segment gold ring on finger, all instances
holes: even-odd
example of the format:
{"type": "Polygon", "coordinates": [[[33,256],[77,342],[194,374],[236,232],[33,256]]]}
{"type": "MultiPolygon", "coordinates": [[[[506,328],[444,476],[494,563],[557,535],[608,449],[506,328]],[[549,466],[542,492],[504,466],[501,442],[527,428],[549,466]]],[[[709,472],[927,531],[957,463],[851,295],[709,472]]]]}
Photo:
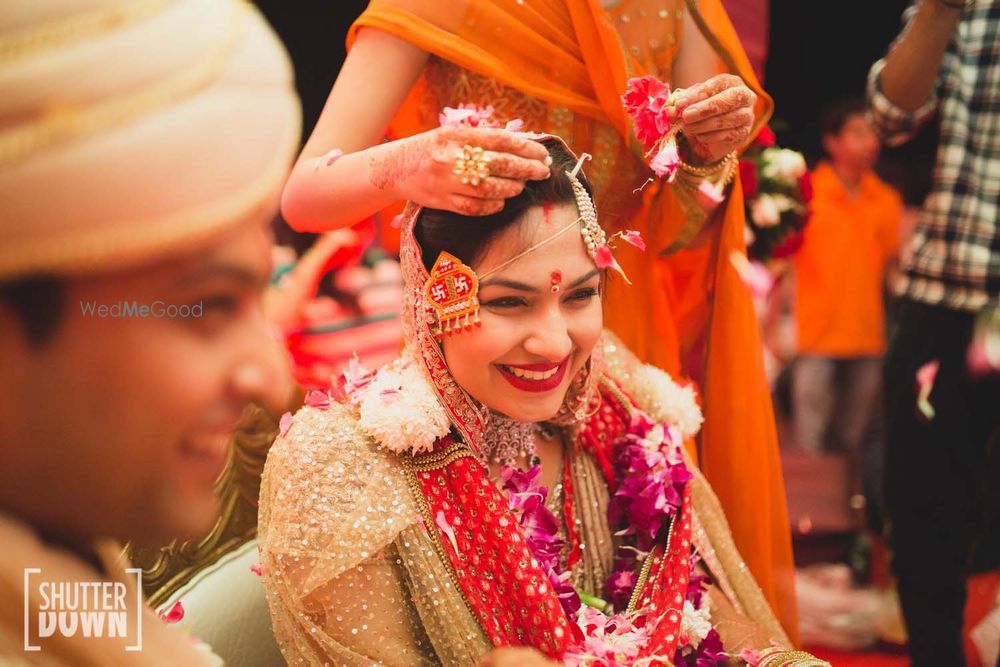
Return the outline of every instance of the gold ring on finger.
{"type": "Polygon", "coordinates": [[[490,175],[489,165],[490,159],[485,156],[482,148],[465,145],[460,156],[456,160],[453,173],[460,176],[461,183],[476,186],[490,175]]]}

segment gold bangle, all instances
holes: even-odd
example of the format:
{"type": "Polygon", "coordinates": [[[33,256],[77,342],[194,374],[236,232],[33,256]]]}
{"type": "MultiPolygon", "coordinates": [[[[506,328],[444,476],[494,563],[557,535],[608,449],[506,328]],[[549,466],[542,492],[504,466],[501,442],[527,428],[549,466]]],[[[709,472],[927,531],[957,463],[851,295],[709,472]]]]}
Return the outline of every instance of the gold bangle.
{"type": "Polygon", "coordinates": [[[736,161],[736,151],[732,151],[721,159],[709,165],[703,166],[699,166],[693,165],[682,160],[679,161],[679,168],[692,175],[704,178],[710,178],[719,174],[725,169],[730,168],[732,163],[736,161]]]}
{"type": "Polygon", "coordinates": [[[701,180],[707,180],[711,182],[720,183],[724,187],[728,186],[734,181],[738,171],[737,167],[738,163],[737,155],[734,151],[717,162],[705,167],[698,167],[682,161],[678,164],[680,168],[678,181],[683,183],[692,189],[697,190],[701,180]],[[689,179],[698,179],[698,185],[693,184],[689,179]]]}

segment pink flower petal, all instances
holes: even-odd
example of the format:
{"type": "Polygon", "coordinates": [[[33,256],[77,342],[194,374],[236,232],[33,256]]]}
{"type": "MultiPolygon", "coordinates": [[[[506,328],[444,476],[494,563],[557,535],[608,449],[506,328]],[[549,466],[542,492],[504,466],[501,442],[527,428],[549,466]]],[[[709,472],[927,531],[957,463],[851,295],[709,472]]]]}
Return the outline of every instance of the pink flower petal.
{"type": "Polygon", "coordinates": [[[646,249],[646,245],[644,240],[641,236],[640,232],[633,230],[627,230],[622,234],[622,238],[627,242],[644,252],[646,249]]]}
{"type": "Polygon", "coordinates": [[[435,520],[436,524],[448,538],[456,553],[459,553],[459,549],[453,528],[448,523],[443,511],[439,511],[436,516],[435,520]]]}
{"type": "Polygon", "coordinates": [[[921,391],[925,391],[929,394],[933,387],[941,363],[937,360],[933,360],[926,363],[919,368],[916,374],[916,378],[921,391]]]}
{"type": "Polygon", "coordinates": [[[697,199],[700,205],[706,209],[712,210],[724,201],[724,187],[720,184],[714,183],[704,179],[699,186],[697,194],[697,199]]]}
{"type": "Polygon", "coordinates": [[[314,389],[308,392],[304,400],[305,405],[315,408],[324,410],[329,408],[330,404],[330,398],[327,392],[314,389]]]}
{"type": "Polygon", "coordinates": [[[749,261],[743,253],[734,250],[730,255],[730,260],[743,281],[748,287],[753,295],[759,297],[766,297],[774,286],[774,276],[762,263],[749,261]]]}
{"type": "Polygon", "coordinates": [[[185,612],[182,603],[178,600],[167,612],[159,612],[160,617],[166,624],[173,624],[179,622],[184,618],[185,612]]]}
{"type": "Polygon", "coordinates": [[[293,415],[289,412],[285,412],[281,417],[279,421],[279,434],[282,438],[285,436],[292,425],[293,421],[293,415]]]}
{"type": "Polygon", "coordinates": [[[655,154],[650,162],[650,167],[658,177],[664,178],[669,182],[673,182],[679,167],[680,159],[675,140],[671,137],[665,144],[661,145],[659,151],[655,154]]]}
{"type": "Polygon", "coordinates": [[[615,261],[610,248],[607,244],[601,245],[603,246],[598,247],[595,253],[594,258],[596,265],[599,269],[606,269],[612,266],[615,261]]]}
{"type": "Polygon", "coordinates": [[[385,389],[380,392],[380,397],[385,404],[390,404],[396,401],[401,393],[399,389],[385,389]]]}
{"type": "Polygon", "coordinates": [[[610,268],[620,274],[627,284],[632,285],[627,276],[614,257],[609,246],[605,244],[597,248],[595,252],[594,258],[596,266],[601,270],[610,268]]]}
{"type": "Polygon", "coordinates": [[[760,654],[758,650],[749,648],[744,648],[738,655],[738,657],[748,663],[751,667],[756,667],[760,660],[760,654]]]}
{"type": "Polygon", "coordinates": [[[456,108],[445,107],[439,115],[439,122],[442,127],[458,127],[468,124],[468,122],[475,114],[475,110],[471,108],[456,108]]]}
{"type": "Polygon", "coordinates": [[[333,149],[327,153],[323,156],[326,162],[326,166],[330,166],[341,157],[343,156],[343,151],[339,149],[333,149]]]}
{"type": "Polygon", "coordinates": [[[403,214],[397,214],[390,220],[389,224],[390,228],[395,229],[401,229],[404,218],[403,214]]]}
{"type": "Polygon", "coordinates": [[[250,567],[250,571],[254,574],[258,576],[263,576],[263,567],[259,564],[252,564],[250,567]]]}
{"type": "Polygon", "coordinates": [[[926,363],[919,368],[916,373],[916,379],[918,386],[917,408],[922,415],[929,421],[934,419],[936,412],[934,408],[929,401],[940,365],[939,360],[933,360],[926,363]]]}
{"type": "Polygon", "coordinates": [[[504,129],[508,131],[515,132],[522,132],[525,125],[523,119],[514,119],[507,122],[504,129]]]}

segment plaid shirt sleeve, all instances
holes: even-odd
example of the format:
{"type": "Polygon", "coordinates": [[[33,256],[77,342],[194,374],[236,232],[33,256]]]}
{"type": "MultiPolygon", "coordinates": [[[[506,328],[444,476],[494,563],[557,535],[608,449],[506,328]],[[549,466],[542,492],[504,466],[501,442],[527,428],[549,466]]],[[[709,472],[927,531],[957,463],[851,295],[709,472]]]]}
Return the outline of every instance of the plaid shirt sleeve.
{"type": "Polygon", "coordinates": [[[931,119],[937,110],[939,99],[934,91],[928,100],[915,110],[905,110],[895,104],[883,93],[879,78],[885,63],[884,57],[873,64],[870,70],[867,81],[868,117],[873,128],[880,138],[889,146],[898,146],[910,140],[918,133],[919,129],[931,119]]]}
{"type": "MultiPolygon", "coordinates": [[[[868,102],[868,119],[873,128],[882,140],[889,146],[897,146],[906,142],[913,138],[922,126],[932,118],[938,107],[939,100],[936,91],[932,91],[930,98],[916,110],[904,110],[890,100],[883,92],[881,87],[880,76],[885,64],[885,57],[874,63],[869,72],[866,90],[868,102]]],[[[917,2],[913,2],[903,13],[902,20],[904,27],[896,41],[908,31],[917,9],[917,2]]]]}

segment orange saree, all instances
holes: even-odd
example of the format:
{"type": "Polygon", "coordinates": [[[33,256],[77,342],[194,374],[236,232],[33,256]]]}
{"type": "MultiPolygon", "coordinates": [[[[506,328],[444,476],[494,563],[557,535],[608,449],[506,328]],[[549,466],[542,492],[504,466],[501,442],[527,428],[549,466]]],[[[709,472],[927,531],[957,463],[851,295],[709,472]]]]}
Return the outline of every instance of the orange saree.
{"type": "Polygon", "coordinates": [[[644,361],[660,366],[676,377],[694,378],[700,386],[706,419],[698,449],[699,464],[721,500],[740,552],[794,642],[797,626],[790,535],[772,408],[765,376],[758,328],[749,294],[728,258],[732,251],[744,251],[742,194],[738,183],[713,219],[717,221],[702,247],[655,255],[656,251],[684,245],[694,236],[682,202],[670,184],[654,183],[638,191],[650,175],[619,99],[629,77],[652,72],[669,81],[669,64],[677,50],[683,13],[688,11],[730,72],[738,74],[759,94],[755,132],[769,117],[772,103],[757,82],[719,0],[675,0],[657,14],[657,33],[669,37],[651,53],[625,46],[608,11],[595,0],[373,0],[348,34],[348,48],[358,28],[369,27],[393,34],[431,53],[430,62],[388,128],[392,137],[406,136],[435,127],[440,108],[468,102],[495,107],[498,120],[522,118],[528,130],[546,131],[563,137],[576,152],[589,152],[595,157],[588,169],[604,228],[639,229],[651,250],[645,255],[625,249],[616,255],[634,285],[609,280],[604,321],[644,361]]]}

